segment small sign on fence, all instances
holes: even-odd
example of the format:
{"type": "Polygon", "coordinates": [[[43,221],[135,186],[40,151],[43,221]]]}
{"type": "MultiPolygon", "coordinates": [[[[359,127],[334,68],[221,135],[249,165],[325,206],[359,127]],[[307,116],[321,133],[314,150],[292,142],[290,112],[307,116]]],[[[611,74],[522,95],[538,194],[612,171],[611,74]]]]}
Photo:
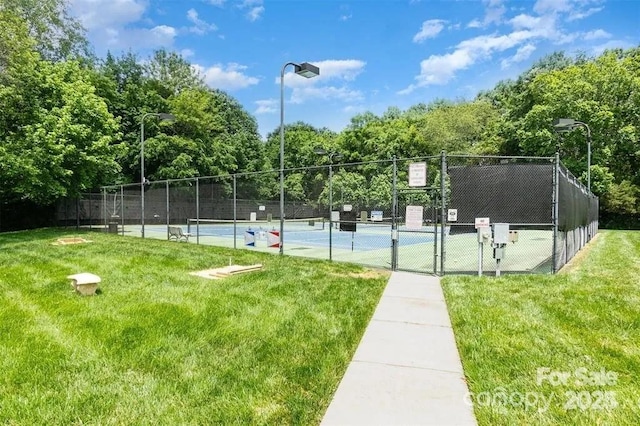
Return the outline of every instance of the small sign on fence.
{"type": "Polygon", "coordinates": [[[482,218],[475,218],[475,228],[477,229],[483,227],[489,227],[490,225],[490,218],[486,217],[482,218]]]}
{"type": "Polygon", "coordinates": [[[415,206],[408,205],[406,208],[406,221],[405,225],[407,230],[421,230],[423,223],[423,206],[415,206]]]}
{"type": "Polygon", "coordinates": [[[457,209],[448,209],[447,221],[450,222],[456,222],[457,220],[457,209]]]}
{"type": "Polygon", "coordinates": [[[371,221],[376,221],[380,222],[383,221],[383,211],[371,211],[371,217],[370,215],[371,221]]]}
{"type": "Polygon", "coordinates": [[[419,162],[417,163],[411,163],[409,166],[409,187],[422,187],[426,186],[427,168],[427,162],[419,162]]]}

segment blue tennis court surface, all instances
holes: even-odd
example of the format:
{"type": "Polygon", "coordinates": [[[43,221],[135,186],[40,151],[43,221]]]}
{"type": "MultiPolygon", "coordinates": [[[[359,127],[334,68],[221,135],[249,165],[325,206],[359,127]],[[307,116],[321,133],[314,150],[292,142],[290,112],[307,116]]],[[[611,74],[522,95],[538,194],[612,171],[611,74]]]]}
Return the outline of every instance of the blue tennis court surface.
{"type": "MultiPolygon", "coordinates": [[[[391,226],[380,225],[358,224],[356,232],[341,231],[335,228],[329,234],[329,223],[310,225],[297,224],[291,225],[285,222],[284,237],[285,245],[293,244],[301,246],[316,247],[329,247],[330,241],[333,248],[346,250],[361,251],[377,250],[391,246],[391,226]]],[[[234,229],[233,224],[201,224],[197,226],[191,226],[190,231],[193,235],[219,237],[234,239],[234,229]]],[[[279,222],[268,225],[258,224],[254,225],[242,224],[236,227],[236,238],[243,239],[246,231],[254,231],[257,242],[266,241],[268,230],[279,231],[279,222]]],[[[422,232],[399,232],[399,245],[402,246],[427,243],[433,241],[433,228],[426,229],[422,232]]]]}

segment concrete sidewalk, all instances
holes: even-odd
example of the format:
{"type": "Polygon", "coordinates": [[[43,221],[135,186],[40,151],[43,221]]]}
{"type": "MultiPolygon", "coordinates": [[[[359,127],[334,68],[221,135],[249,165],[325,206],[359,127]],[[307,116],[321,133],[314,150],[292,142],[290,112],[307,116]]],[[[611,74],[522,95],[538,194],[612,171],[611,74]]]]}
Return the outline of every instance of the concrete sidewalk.
{"type": "Polygon", "coordinates": [[[465,402],[468,389],[465,380],[439,278],[403,272],[393,272],[369,325],[321,423],[325,425],[477,425],[472,407],[465,402]]]}

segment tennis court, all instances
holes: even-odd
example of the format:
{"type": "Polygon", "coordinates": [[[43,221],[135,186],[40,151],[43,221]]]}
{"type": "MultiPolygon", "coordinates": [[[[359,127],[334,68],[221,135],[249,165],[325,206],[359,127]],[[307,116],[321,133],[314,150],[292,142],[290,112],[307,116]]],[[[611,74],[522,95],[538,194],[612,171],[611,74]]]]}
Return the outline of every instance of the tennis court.
{"type": "Polygon", "coordinates": [[[285,197],[283,206],[276,193],[259,191],[261,179],[277,178],[276,170],[253,176],[244,174],[152,182],[145,191],[143,204],[139,184],[104,187],[101,198],[90,200],[84,210],[100,220],[106,231],[167,240],[170,227],[180,226],[182,232],[189,234],[188,243],[212,245],[279,253],[280,217],[285,217],[282,249],[284,254],[357,263],[377,267],[435,273],[478,273],[478,263],[482,263],[484,272],[490,274],[497,269],[494,255],[501,257],[500,271],[517,273],[552,273],[558,271],[597,231],[597,201],[560,162],[558,157],[481,157],[444,155],[379,162],[336,165],[336,186],[328,187],[316,168],[300,172],[309,174],[309,186],[294,199],[285,197]],[[479,223],[507,226],[510,233],[519,233],[519,241],[494,243],[491,236],[486,242],[481,256],[476,229],[479,223]],[[412,168],[420,170],[421,183],[414,187],[410,178],[412,168]],[[405,229],[405,222],[421,227],[417,230],[405,229]],[[391,220],[398,224],[397,232],[391,230],[391,220]],[[345,224],[355,225],[355,233],[350,229],[345,224]]]}
{"type": "MultiPolygon", "coordinates": [[[[286,245],[293,244],[298,246],[317,247],[329,247],[330,242],[334,249],[342,250],[361,251],[377,250],[384,247],[390,247],[391,229],[391,223],[361,222],[355,222],[356,232],[340,231],[340,223],[331,223],[323,218],[288,219],[284,223],[284,240],[286,245]],[[333,228],[330,233],[331,224],[333,228]]],[[[253,232],[257,245],[262,245],[261,241],[267,242],[268,234],[273,231],[279,231],[280,221],[237,221],[233,221],[197,219],[188,219],[187,224],[187,231],[195,236],[206,237],[217,237],[242,239],[244,243],[247,232],[253,232]]],[[[409,245],[427,243],[433,240],[433,228],[425,227],[421,230],[413,232],[404,232],[404,226],[400,226],[402,240],[402,244],[409,245]]]]}
{"type": "MultiPolygon", "coordinates": [[[[389,268],[391,264],[391,223],[356,223],[356,232],[339,231],[339,223],[332,223],[334,228],[329,232],[330,225],[328,220],[319,218],[284,221],[284,254],[329,260],[329,247],[331,242],[331,256],[333,260],[358,263],[381,268],[389,268]]],[[[240,248],[279,254],[278,247],[268,247],[268,231],[279,231],[279,221],[236,221],[234,234],[234,221],[200,219],[199,224],[195,219],[189,224],[176,224],[191,233],[190,243],[240,248]],[[252,231],[255,237],[253,245],[247,245],[245,239],[246,231],[252,231]]],[[[509,244],[506,249],[506,256],[501,265],[502,272],[524,272],[547,273],[551,272],[551,256],[553,245],[553,234],[551,230],[537,229],[519,229],[519,242],[509,244]]],[[[438,227],[437,241],[434,245],[434,226],[425,226],[421,231],[409,231],[401,224],[398,228],[398,265],[401,269],[433,273],[439,269],[441,239],[438,227]]],[[[451,227],[445,227],[445,242],[446,272],[455,273],[474,273],[478,268],[478,245],[476,232],[449,235],[451,227]]],[[[496,266],[491,246],[486,243],[482,257],[484,273],[492,273],[496,266]]],[[[147,238],[167,239],[167,225],[146,225],[147,238]]],[[[140,236],[140,226],[125,226],[125,233],[134,236],[140,236]]]]}

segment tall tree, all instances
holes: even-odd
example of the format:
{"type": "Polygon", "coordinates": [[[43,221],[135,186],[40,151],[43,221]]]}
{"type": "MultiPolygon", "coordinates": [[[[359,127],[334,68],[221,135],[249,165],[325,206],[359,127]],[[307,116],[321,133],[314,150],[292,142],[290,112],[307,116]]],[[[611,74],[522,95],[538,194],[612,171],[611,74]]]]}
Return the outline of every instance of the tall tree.
{"type": "Polygon", "coordinates": [[[182,57],[179,53],[168,51],[164,49],[156,50],[148,62],[145,67],[147,73],[151,80],[156,82],[159,86],[156,90],[166,98],[175,95],[186,89],[201,89],[205,87],[202,78],[189,62],[182,57]]]}
{"type": "Polygon", "coordinates": [[[69,4],[67,0],[2,0],[0,11],[8,11],[20,17],[26,22],[29,35],[35,42],[35,47],[44,59],[56,61],[74,57],[85,56],[89,55],[89,45],[83,28],[79,21],[72,17],[69,12],[69,4]]]}

